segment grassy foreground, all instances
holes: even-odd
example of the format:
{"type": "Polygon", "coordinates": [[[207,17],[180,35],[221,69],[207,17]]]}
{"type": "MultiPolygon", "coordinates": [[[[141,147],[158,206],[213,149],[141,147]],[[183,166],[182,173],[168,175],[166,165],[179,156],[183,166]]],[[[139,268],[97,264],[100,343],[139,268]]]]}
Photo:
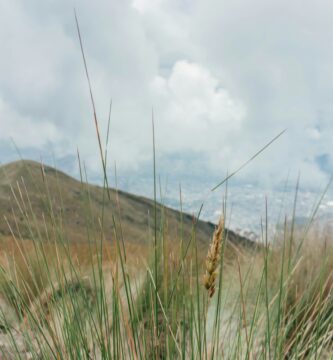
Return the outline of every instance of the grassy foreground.
{"type": "MultiPolygon", "coordinates": [[[[10,226],[12,235],[1,238],[0,269],[0,358],[9,359],[264,359],[328,359],[333,357],[333,251],[332,234],[311,227],[311,222],[302,228],[296,227],[293,220],[285,222],[278,234],[271,239],[263,224],[262,240],[256,249],[234,246],[232,252],[228,247],[228,235],[222,218],[205,249],[196,240],[196,221],[194,217],[191,233],[183,233],[183,215],[178,224],[179,242],[168,235],[168,219],[161,204],[155,203],[156,211],[152,214],[147,231],[148,244],[138,245],[123,236],[121,208],[115,205],[112,217],[113,227],[112,241],[106,239],[104,209],[109,200],[106,188],[98,219],[86,222],[87,242],[75,244],[68,239],[63,224],[63,212],[54,210],[52,199],[49,195],[47,175],[43,177],[45,201],[48,205],[42,219],[37,219],[29,200],[29,194],[14,189],[13,211],[23,218],[25,229],[30,229],[29,241],[19,237],[20,222],[14,232],[10,226]],[[46,227],[38,229],[44,221],[46,227]]],[[[89,194],[87,190],[85,210],[89,219],[89,194]]]]}

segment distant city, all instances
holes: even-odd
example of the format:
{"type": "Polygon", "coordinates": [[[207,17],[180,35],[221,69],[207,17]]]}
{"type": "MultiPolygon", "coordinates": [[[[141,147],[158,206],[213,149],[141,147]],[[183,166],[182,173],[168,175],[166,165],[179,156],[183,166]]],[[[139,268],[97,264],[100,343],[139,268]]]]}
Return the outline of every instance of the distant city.
{"type": "MultiPolygon", "coordinates": [[[[267,224],[270,232],[274,231],[284,225],[285,218],[291,222],[295,195],[296,184],[288,186],[284,189],[266,189],[249,184],[243,185],[237,185],[229,184],[227,192],[227,226],[231,229],[254,240],[260,240],[262,231],[266,226],[266,198],[267,200],[267,224]]],[[[196,181],[192,179],[181,185],[182,191],[182,208],[184,212],[197,215],[202,203],[201,219],[216,223],[222,211],[222,202],[225,195],[225,185],[214,192],[210,191],[214,182],[196,181]]],[[[316,212],[314,221],[318,224],[333,227],[333,190],[331,186],[320,202],[324,189],[316,191],[304,189],[300,187],[297,194],[296,211],[296,222],[301,225],[307,222],[311,215],[316,212]]],[[[135,177],[118,178],[118,188],[141,196],[153,197],[153,182],[151,178],[135,177]]],[[[175,209],[180,209],[180,188],[178,183],[163,178],[158,185],[158,200],[175,209]]]]}

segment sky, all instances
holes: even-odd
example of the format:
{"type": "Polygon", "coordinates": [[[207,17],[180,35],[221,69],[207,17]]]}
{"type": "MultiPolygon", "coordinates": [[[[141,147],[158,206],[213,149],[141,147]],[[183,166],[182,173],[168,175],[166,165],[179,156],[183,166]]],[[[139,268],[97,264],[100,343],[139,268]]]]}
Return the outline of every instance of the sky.
{"type": "Polygon", "coordinates": [[[54,160],[59,166],[74,174],[77,168],[76,149],[94,178],[101,176],[101,166],[92,110],[75,23],[74,7],[77,13],[103,142],[105,142],[110,100],[112,106],[108,156],[111,174],[116,163],[119,174],[131,176],[150,176],[152,171],[152,111],[154,115],[158,171],[178,181],[206,182],[212,184],[237,168],[285,128],[284,134],[237,175],[234,181],[240,184],[256,184],[263,187],[280,187],[288,176],[295,180],[300,172],[302,185],[307,188],[324,188],[333,172],[333,24],[331,18],[333,2],[322,0],[293,1],[281,0],[206,0],[100,0],[96,1],[40,0],[0,0],[0,40],[1,46],[0,69],[0,162],[4,163],[18,158],[17,147],[23,158],[54,160]]]}

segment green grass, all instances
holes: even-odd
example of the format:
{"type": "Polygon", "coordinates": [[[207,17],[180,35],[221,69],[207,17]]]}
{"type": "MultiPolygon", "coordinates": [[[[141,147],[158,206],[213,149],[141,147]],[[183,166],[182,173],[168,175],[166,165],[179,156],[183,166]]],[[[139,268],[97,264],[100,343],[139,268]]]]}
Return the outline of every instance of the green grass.
{"type": "MultiPolygon", "coordinates": [[[[101,220],[86,222],[87,242],[76,246],[67,240],[47,189],[47,175],[44,184],[45,202],[49,204],[44,216],[49,218],[43,231],[38,231],[29,221],[40,221],[32,216],[24,226],[31,229],[31,240],[19,239],[13,231],[11,246],[2,249],[0,277],[0,295],[1,299],[0,328],[8,343],[3,357],[22,359],[23,349],[34,359],[113,359],[117,358],[142,359],[290,359],[309,358],[320,359],[332,357],[333,311],[333,249],[332,238],[306,224],[303,229],[295,226],[293,219],[286,221],[283,231],[271,240],[264,224],[262,245],[254,251],[240,246],[232,253],[226,252],[227,232],[224,237],[216,291],[210,300],[202,282],[205,266],[205,253],[198,247],[195,221],[191,232],[185,236],[182,230],[183,215],[179,217],[181,235],[178,242],[168,235],[167,219],[162,204],[156,203],[156,216],[151,222],[153,229],[146,244],[140,246],[148,256],[136,257],[122,234],[120,208],[115,207],[113,211],[114,244],[107,242],[102,220],[104,203],[101,204],[101,220]]],[[[84,192],[86,217],[90,216],[90,198],[88,192],[84,192]]],[[[22,198],[19,208],[29,208],[28,200],[22,198]]],[[[105,204],[110,200],[105,196],[105,204]]]]}

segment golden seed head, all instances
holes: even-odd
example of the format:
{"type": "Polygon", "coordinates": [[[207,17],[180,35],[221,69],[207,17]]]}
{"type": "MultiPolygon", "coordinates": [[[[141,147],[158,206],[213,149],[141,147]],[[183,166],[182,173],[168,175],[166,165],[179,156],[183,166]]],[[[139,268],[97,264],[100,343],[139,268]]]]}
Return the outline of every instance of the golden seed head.
{"type": "Polygon", "coordinates": [[[218,273],[217,270],[219,266],[220,262],[220,256],[223,238],[224,224],[224,219],[225,218],[221,217],[219,223],[214,232],[213,236],[212,241],[209,248],[206,259],[206,272],[203,278],[204,285],[208,292],[210,299],[214,295],[215,291],[215,284],[218,273]]]}

